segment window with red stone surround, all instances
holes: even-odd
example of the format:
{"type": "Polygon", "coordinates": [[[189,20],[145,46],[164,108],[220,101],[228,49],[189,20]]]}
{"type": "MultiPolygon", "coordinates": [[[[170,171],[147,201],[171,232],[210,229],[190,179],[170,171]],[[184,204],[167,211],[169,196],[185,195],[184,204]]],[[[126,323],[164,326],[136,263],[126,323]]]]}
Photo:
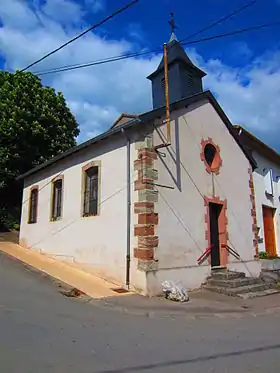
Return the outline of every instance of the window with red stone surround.
{"type": "Polygon", "coordinates": [[[219,174],[220,167],[222,166],[222,160],[220,154],[220,147],[216,144],[213,141],[210,137],[206,140],[202,139],[201,142],[201,146],[202,148],[200,156],[201,160],[204,162],[206,170],[209,173],[213,173],[217,175],[219,174]]]}
{"type": "MultiPolygon", "coordinates": [[[[213,203],[221,205],[222,207],[218,220],[219,231],[220,251],[220,266],[226,266],[228,262],[228,250],[223,246],[228,244],[228,233],[227,228],[228,222],[226,214],[227,208],[227,200],[222,200],[217,197],[210,198],[205,196],[204,199],[204,205],[206,206],[205,219],[206,226],[205,237],[208,243],[208,247],[212,246],[211,245],[210,224],[209,207],[209,203],[213,203]]],[[[209,263],[211,263],[211,258],[209,258],[209,263]]]]}
{"type": "Polygon", "coordinates": [[[255,195],[253,178],[252,169],[250,168],[248,169],[249,177],[249,187],[250,191],[251,209],[251,214],[253,222],[252,221],[253,240],[253,245],[255,252],[255,259],[258,259],[259,257],[258,242],[258,228],[257,223],[256,210],[255,195]]]}

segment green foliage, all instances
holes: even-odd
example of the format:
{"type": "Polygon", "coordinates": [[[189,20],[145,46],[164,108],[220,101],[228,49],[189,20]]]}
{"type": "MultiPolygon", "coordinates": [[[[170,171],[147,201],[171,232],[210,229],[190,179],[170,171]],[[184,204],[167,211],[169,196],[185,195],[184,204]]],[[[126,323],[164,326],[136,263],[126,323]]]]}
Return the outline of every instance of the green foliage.
{"type": "Polygon", "coordinates": [[[15,178],[35,166],[68,149],[76,144],[75,138],[79,133],[78,124],[66,104],[62,93],[56,93],[54,89],[49,87],[43,87],[39,78],[28,72],[16,72],[15,74],[1,71],[0,76],[0,222],[13,226],[19,223],[21,192],[22,184],[16,182],[15,178]]]}
{"type": "Polygon", "coordinates": [[[267,252],[259,252],[259,258],[262,259],[274,259],[278,258],[278,256],[274,254],[267,252]]]}

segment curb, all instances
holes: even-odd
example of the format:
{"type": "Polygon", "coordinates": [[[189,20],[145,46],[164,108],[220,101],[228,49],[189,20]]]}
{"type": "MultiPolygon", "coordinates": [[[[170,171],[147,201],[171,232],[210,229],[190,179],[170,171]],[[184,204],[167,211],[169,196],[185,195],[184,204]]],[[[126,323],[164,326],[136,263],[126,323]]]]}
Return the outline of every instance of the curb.
{"type": "Polygon", "coordinates": [[[72,288],[78,289],[83,293],[87,294],[94,299],[101,299],[111,297],[122,296],[127,294],[117,294],[114,290],[117,286],[108,281],[88,272],[74,263],[75,264],[60,261],[50,256],[33,251],[25,249],[18,245],[8,242],[0,242],[0,252],[21,262],[22,263],[56,279],[62,283],[68,284],[72,288]]]}
{"type": "Polygon", "coordinates": [[[269,315],[280,316],[280,307],[274,307],[270,309],[263,310],[255,312],[252,310],[246,309],[238,311],[226,310],[216,310],[211,313],[209,312],[203,312],[203,310],[196,309],[196,312],[194,309],[190,310],[182,311],[164,311],[143,309],[132,307],[118,306],[107,303],[103,301],[91,299],[90,297],[80,298],[80,299],[93,306],[108,310],[130,315],[151,318],[157,317],[160,318],[180,318],[193,320],[212,319],[214,318],[219,319],[242,319],[248,317],[257,317],[269,315]]]}
{"type": "MultiPolygon", "coordinates": [[[[206,313],[201,306],[190,309],[180,309],[176,310],[156,309],[145,307],[137,307],[115,304],[109,300],[112,297],[93,298],[77,288],[31,265],[8,253],[0,248],[0,255],[4,255],[13,261],[19,263],[27,270],[49,281],[58,288],[58,292],[62,295],[66,296],[98,308],[111,311],[115,311],[124,314],[152,318],[156,317],[163,318],[181,318],[191,320],[214,319],[241,319],[247,317],[257,317],[271,315],[276,316],[280,316],[280,306],[275,306],[258,311],[254,311],[251,309],[247,309],[233,310],[229,308],[219,309],[210,306],[206,313]]],[[[114,297],[119,297],[119,295],[115,295],[114,297]]]]}

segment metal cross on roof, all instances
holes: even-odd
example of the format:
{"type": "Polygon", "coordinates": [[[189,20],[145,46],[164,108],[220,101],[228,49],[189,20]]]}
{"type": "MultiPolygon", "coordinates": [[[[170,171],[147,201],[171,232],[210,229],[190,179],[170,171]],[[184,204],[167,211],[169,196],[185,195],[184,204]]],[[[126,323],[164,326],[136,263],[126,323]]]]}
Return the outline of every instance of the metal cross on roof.
{"type": "Polygon", "coordinates": [[[174,14],[173,12],[169,14],[171,14],[171,20],[167,22],[170,24],[172,31],[171,36],[169,42],[170,44],[173,41],[178,41],[178,40],[175,34],[175,29],[177,29],[178,28],[176,24],[175,25],[174,14]]]}
{"type": "Polygon", "coordinates": [[[172,31],[172,33],[174,33],[176,28],[178,28],[176,24],[175,25],[174,14],[173,11],[171,14],[170,12],[171,18],[171,20],[167,22],[170,24],[172,31]]]}

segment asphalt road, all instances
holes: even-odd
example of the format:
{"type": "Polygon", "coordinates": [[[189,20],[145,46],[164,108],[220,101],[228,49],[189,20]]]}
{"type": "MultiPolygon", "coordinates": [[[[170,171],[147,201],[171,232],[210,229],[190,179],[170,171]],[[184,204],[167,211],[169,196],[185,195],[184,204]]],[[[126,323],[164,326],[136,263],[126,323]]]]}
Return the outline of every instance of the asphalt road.
{"type": "Polygon", "coordinates": [[[280,369],[280,316],[274,315],[253,317],[252,314],[241,319],[212,317],[205,319],[193,320],[182,317],[169,318],[136,316],[106,309],[61,295],[57,287],[48,279],[31,271],[23,265],[0,254],[0,371],[4,373],[134,373],[204,372],[230,373],[243,372],[253,372],[278,373],[280,369]]]}

